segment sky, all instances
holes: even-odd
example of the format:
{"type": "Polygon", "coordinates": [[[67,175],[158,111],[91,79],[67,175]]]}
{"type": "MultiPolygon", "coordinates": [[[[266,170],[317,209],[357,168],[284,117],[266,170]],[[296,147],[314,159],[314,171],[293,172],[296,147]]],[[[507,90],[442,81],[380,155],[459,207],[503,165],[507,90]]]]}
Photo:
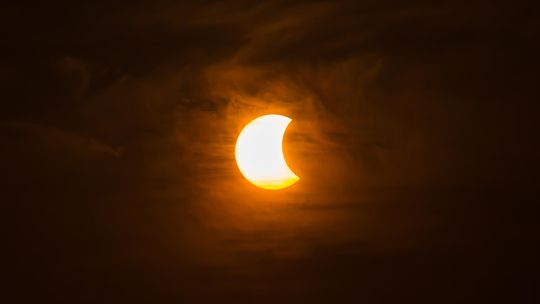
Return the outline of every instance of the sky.
{"type": "Polygon", "coordinates": [[[2,273],[8,282],[6,297],[17,303],[379,303],[536,303],[539,289],[538,156],[538,85],[540,24],[532,1],[287,1],[156,1],[69,1],[1,3],[0,8],[0,204],[2,208],[2,273]],[[257,116],[273,112],[293,118],[284,138],[284,151],[291,169],[302,179],[281,192],[258,189],[243,179],[234,160],[234,143],[242,127],[257,116]]]}

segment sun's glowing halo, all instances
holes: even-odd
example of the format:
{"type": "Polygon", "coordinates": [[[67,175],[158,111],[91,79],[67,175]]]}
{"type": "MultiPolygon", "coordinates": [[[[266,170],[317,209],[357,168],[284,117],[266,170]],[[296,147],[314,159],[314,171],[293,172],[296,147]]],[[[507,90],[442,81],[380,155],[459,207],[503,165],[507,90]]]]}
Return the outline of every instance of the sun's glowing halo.
{"type": "Polygon", "coordinates": [[[238,167],[243,176],[250,182],[260,188],[274,190],[282,189],[290,186],[300,179],[288,166],[283,155],[282,144],[284,134],[286,129],[291,121],[291,119],[282,115],[270,114],[261,116],[253,120],[245,126],[239,135],[236,144],[235,154],[238,167]]]}

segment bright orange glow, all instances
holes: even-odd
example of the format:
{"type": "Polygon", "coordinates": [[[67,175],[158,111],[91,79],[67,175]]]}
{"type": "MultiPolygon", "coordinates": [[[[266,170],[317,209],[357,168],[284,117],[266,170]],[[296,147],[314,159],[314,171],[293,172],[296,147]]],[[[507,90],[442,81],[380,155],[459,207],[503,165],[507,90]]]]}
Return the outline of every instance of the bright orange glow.
{"type": "Polygon", "coordinates": [[[245,126],[238,137],[235,151],[236,161],[240,171],[245,178],[253,184],[261,188],[273,190],[283,189],[290,186],[300,179],[288,166],[284,157],[282,147],[282,142],[285,131],[292,119],[281,115],[271,114],[258,117],[245,126]]]}

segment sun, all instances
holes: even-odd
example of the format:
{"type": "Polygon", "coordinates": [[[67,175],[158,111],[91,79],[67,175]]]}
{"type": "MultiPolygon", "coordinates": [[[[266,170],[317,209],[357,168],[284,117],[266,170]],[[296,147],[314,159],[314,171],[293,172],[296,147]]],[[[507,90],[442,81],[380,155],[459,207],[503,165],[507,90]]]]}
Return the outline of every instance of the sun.
{"type": "Polygon", "coordinates": [[[253,120],[245,126],[239,135],[236,143],[235,156],[238,167],[243,176],[250,182],[256,186],[264,189],[275,190],[283,189],[292,185],[300,179],[287,165],[283,152],[282,145],[283,137],[291,119],[282,115],[270,114],[261,116],[253,120]]]}

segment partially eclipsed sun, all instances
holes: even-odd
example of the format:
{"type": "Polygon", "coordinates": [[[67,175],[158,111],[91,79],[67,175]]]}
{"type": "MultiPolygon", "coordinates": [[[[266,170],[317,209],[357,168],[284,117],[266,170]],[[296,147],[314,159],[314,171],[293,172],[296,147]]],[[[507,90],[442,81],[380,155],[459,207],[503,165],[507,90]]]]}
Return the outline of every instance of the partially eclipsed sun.
{"type": "Polygon", "coordinates": [[[281,115],[271,114],[258,117],[246,125],[239,135],[236,144],[235,154],[238,167],[243,176],[250,182],[260,188],[274,190],[282,189],[290,186],[299,180],[299,177],[289,168],[283,155],[282,144],[284,134],[287,127],[292,119],[281,115]]]}

